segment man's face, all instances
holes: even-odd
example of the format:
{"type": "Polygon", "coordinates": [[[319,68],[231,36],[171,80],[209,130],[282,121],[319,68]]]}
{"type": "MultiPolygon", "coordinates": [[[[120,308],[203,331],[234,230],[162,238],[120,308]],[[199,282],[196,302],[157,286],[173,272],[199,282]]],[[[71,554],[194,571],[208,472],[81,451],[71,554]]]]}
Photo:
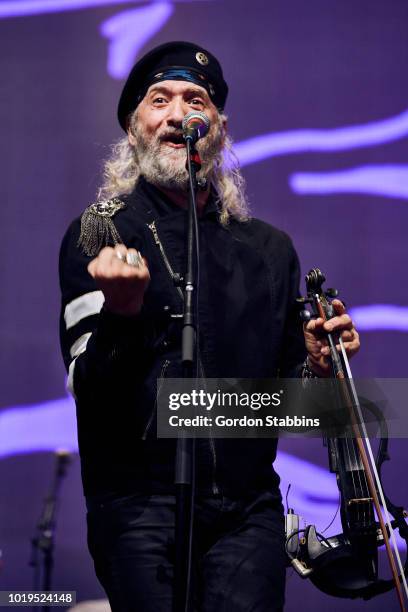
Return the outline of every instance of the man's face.
{"type": "Polygon", "coordinates": [[[141,172],[149,182],[168,189],[185,189],[189,183],[186,168],[186,148],[182,135],[182,121],[185,115],[192,111],[200,111],[206,114],[210,121],[210,129],[207,135],[196,144],[203,163],[199,176],[209,176],[215,160],[223,145],[224,126],[217,110],[204,88],[189,82],[166,80],[151,86],[134,114],[128,133],[130,144],[134,147],[141,172]]]}

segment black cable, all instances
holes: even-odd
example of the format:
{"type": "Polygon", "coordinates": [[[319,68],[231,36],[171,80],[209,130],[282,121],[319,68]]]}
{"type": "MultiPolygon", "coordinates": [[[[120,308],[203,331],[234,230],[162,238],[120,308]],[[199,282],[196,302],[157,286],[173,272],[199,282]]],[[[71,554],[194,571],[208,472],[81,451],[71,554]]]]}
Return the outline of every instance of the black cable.
{"type": "Polygon", "coordinates": [[[321,533],[317,532],[316,531],[316,535],[320,538],[320,541],[322,541],[326,543],[329,548],[334,548],[334,547],[327,538],[324,537],[321,533]]]}
{"type": "Polygon", "coordinates": [[[286,512],[288,515],[288,497],[291,486],[291,483],[289,483],[286,494],[286,512]]]}
{"type": "MultiPolygon", "coordinates": [[[[285,551],[291,560],[297,559],[288,551],[287,547],[290,541],[295,535],[299,535],[301,533],[305,533],[306,529],[304,527],[303,529],[299,529],[294,531],[286,540],[285,545],[285,551]]],[[[320,533],[316,531],[316,535],[321,539],[321,541],[325,542],[329,548],[334,548],[330,541],[326,538],[320,533]]]]}
{"type": "Polygon", "coordinates": [[[337,508],[335,513],[330,523],[323,529],[322,533],[324,534],[331,526],[336,518],[340,508],[340,493],[339,495],[339,500],[337,508]]]}
{"type": "Polygon", "coordinates": [[[285,551],[286,553],[289,557],[292,560],[296,558],[288,551],[287,547],[290,541],[295,535],[299,535],[299,533],[304,533],[305,531],[305,529],[299,529],[295,531],[286,539],[285,546],[285,551]]]}

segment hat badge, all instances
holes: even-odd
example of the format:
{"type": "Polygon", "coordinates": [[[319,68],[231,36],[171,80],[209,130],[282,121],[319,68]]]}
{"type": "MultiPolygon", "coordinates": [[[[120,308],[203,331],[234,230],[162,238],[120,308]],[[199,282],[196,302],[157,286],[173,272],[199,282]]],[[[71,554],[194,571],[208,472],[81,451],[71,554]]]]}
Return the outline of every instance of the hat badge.
{"type": "Polygon", "coordinates": [[[207,55],[202,52],[197,52],[195,57],[196,57],[197,62],[203,66],[204,66],[208,65],[209,61],[207,55]]]}

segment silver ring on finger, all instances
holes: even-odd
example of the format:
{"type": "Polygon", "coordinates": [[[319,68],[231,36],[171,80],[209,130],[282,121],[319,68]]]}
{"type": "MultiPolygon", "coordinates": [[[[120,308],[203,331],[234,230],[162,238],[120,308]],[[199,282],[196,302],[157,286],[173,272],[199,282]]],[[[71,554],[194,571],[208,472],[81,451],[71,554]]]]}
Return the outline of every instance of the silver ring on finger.
{"type": "Polygon", "coordinates": [[[140,267],[142,264],[142,258],[139,252],[137,250],[136,253],[132,252],[127,252],[126,257],[126,262],[131,266],[136,267],[140,267]]]}
{"type": "Polygon", "coordinates": [[[123,253],[120,251],[116,250],[116,255],[119,260],[125,263],[127,260],[127,255],[123,253]]]}

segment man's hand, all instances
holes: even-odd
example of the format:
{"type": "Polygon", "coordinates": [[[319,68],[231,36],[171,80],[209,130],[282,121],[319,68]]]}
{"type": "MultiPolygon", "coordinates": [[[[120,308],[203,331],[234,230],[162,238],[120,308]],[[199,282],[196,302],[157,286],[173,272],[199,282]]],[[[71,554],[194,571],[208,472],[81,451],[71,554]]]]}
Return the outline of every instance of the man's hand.
{"type": "Polygon", "coordinates": [[[134,316],[138,314],[142,306],[144,294],[150,279],[150,276],[146,260],[138,256],[138,252],[134,249],[127,249],[123,244],[113,247],[106,247],[101,250],[98,256],[89,263],[88,271],[104,294],[106,309],[113,313],[128,316],[134,316]],[[140,265],[128,264],[133,261],[139,261],[140,265]]]}
{"type": "MultiPolygon", "coordinates": [[[[331,375],[331,368],[329,356],[330,352],[327,339],[324,336],[324,332],[333,332],[340,335],[343,341],[346,352],[350,359],[360,348],[359,335],[356,330],[350,317],[346,312],[344,306],[340,300],[333,300],[332,304],[336,314],[336,316],[325,322],[320,318],[310,320],[304,327],[304,334],[306,347],[308,354],[309,365],[318,376],[327,377],[331,375]]],[[[335,347],[340,351],[340,344],[335,347]]]]}

